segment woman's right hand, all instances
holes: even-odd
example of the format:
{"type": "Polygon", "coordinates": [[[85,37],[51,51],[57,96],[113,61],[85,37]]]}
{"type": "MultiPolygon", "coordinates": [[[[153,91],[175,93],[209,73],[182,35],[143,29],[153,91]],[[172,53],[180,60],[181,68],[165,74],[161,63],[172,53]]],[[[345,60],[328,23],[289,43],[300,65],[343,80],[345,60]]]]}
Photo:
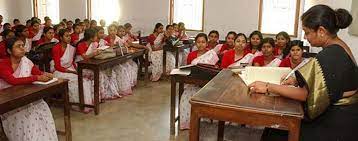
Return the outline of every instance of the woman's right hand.
{"type": "Polygon", "coordinates": [[[37,77],[38,81],[45,82],[46,82],[52,79],[52,78],[49,77],[45,75],[38,75],[37,77]]]}
{"type": "Polygon", "coordinates": [[[286,79],[284,78],[287,76],[283,76],[281,79],[281,84],[284,85],[290,85],[297,86],[298,82],[297,82],[296,78],[291,76],[286,79]]]}

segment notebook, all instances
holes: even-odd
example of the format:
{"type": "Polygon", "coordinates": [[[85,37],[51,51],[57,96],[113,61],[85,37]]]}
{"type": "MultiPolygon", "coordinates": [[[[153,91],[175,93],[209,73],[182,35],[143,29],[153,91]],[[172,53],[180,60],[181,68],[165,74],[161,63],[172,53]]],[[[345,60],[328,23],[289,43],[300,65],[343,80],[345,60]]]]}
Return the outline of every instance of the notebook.
{"type": "Polygon", "coordinates": [[[46,82],[42,82],[38,81],[33,82],[33,84],[42,85],[47,85],[57,81],[59,80],[57,78],[53,78],[52,80],[46,82]]]}

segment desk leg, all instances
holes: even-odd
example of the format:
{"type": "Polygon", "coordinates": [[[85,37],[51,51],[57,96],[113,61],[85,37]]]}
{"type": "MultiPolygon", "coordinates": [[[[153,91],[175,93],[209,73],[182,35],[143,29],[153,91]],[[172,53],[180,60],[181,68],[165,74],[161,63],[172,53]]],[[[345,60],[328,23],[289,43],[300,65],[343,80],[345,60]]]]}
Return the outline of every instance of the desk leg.
{"type": "Polygon", "coordinates": [[[175,133],[175,122],[176,116],[175,116],[176,100],[176,81],[175,76],[171,76],[171,100],[170,115],[170,134],[174,135],[175,133]]]}
{"type": "Polygon", "coordinates": [[[79,93],[80,109],[82,111],[83,111],[85,106],[83,105],[85,104],[84,99],[83,84],[83,70],[80,65],[79,67],[78,65],[78,77],[79,93]]]}
{"type": "Polygon", "coordinates": [[[66,141],[72,141],[72,133],[71,129],[70,112],[70,107],[69,98],[68,87],[68,83],[66,83],[65,88],[63,99],[64,99],[64,115],[65,129],[66,141]]]}
{"type": "Polygon", "coordinates": [[[144,78],[145,76],[145,82],[148,82],[149,78],[148,68],[150,64],[149,63],[149,56],[148,52],[144,55],[145,59],[144,57],[145,61],[145,66],[144,64],[145,68],[145,73],[144,78]]]}
{"type": "Polygon", "coordinates": [[[94,70],[94,105],[95,115],[98,115],[99,113],[99,104],[100,100],[99,89],[99,70],[98,68],[94,70]]]}
{"type": "Polygon", "coordinates": [[[181,97],[184,91],[184,83],[183,82],[179,82],[179,88],[178,103],[178,129],[180,129],[180,105],[181,97]]]}
{"type": "Polygon", "coordinates": [[[195,110],[197,110],[195,105],[192,105],[191,109],[190,126],[189,137],[189,141],[199,141],[199,136],[200,122],[200,118],[197,111],[195,110]]]}
{"type": "Polygon", "coordinates": [[[175,68],[178,68],[179,63],[178,65],[179,57],[179,49],[176,49],[176,53],[175,60],[176,58],[175,63],[175,68]]]}
{"type": "Polygon", "coordinates": [[[218,124],[218,134],[217,141],[223,141],[224,137],[224,131],[225,125],[225,121],[219,121],[218,124]]]}
{"type": "Polygon", "coordinates": [[[300,126],[301,122],[300,120],[297,120],[294,122],[295,123],[290,126],[292,127],[289,127],[289,130],[288,141],[299,141],[300,130],[300,126]]]}
{"type": "Polygon", "coordinates": [[[166,61],[167,52],[163,49],[163,59],[162,57],[163,61],[162,60],[163,64],[162,67],[163,65],[162,72],[162,76],[165,76],[166,74],[166,63],[167,59],[166,61]]]}

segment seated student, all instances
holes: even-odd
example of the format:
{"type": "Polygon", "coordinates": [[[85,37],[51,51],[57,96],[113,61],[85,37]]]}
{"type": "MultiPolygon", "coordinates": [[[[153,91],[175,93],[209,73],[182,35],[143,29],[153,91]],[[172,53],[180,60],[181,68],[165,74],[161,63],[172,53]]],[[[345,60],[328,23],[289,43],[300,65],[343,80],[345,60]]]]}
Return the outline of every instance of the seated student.
{"type": "Polygon", "coordinates": [[[127,24],[124,24],[125,31],[126,35],[125,34],[126,38],[128,38],[129,41],[137,41],[138,39],[138,37],[131,32],[132,26],[130,23],[125,23],[127,24]]]}
{"type": "Polygon", "coordinates": [[[275,45],[274,40],[271,38],[264,38],[262,42],[261,49],[263,55],[255,57],[253,60],[253,66],[259,66],[274,67],[278,67],[280,65],[281,61],[280,59],[275,57],[274,53],[274,49],[275,45]]]}
{"type": "Polygon", "coordinates": [[[26,25],[25,26],[29,28],[31,27],[32,20],[31,22],[31,20],[27,20],[26,23],[26,25]]]}
{"type": "Polygon", "coordinates": [[[242,33],[238,33],[234,41],[234,49],[232,49],[224,53],[221,64],[221,68],[226,68],[230,67],[239,66],[242,64],[251,64],[254,57],[252,53],[250,52],[245,52],[244,48],[245,49],[247,41],[246,35],[242,33]]]}
{"type": "Polygon", "coordinates": [[[3,30],[10,29],[11,29],[11,24],[9,23],[5,23],[3,26],[3,30]]]}
{"type": "Polygon", "coordinates": [[[287,57],[281,61],[279,67],[290,67],[292,69],[296,68],[299,64],[304,63],[304,60],[306,60],[306,58],[303,58],[303,42],[299,40],[293,40],[295,41],[291,41],[290,46],[288,49],[290,50],[288,57],[287,57]]]}
{"type": "Polygon", "coordinates": [[[29,52],[32,48],[32,39],[33,38],[29,37],[29,31],[27,27],[23,25],[19,25],[15,27],[15,36],[20,39],[25,43],[24,47],[26,52],[29,52]]]}
{"type": "MultiPolygon", "coordinates": [[[[76,49],[76,57],[75,61],[77,62],[85,59],[89,59],[92,58],[100,53],[100,50],[96,49],[98,48],[98,43],[96,42],[98,39],[97,34],[95,29],[87,29],[86,31],[85,29],[85,34],[84,38],[80,40],[76,49]]],[[[112,81],[114,76],[112,76],[112,73],[107,74],[107,70],[101,70],[99,74],[99,90],[101,98],[102,99],[109,99],[122,98],[119,94],[118,89],[119,88],[115,87],[117,85],[116,81],[112,81]]],[[[84,69],[83,72],[84,77],[88,79],[92,79],[94,75],[92,71],[84,69]]]]}
{"type": "Polygon", "coordinates": [[[83,32],[87,29],[91,28],[90,27],[90,23],[89,19],[84,19],[83,22],[84,23],[80,25],[83,26],[83,32]]]}
{"type": "Polygon", "coordinates": [[[262,49],[260,49],[263,38],[262,33],[259,31],[253,31],[250,35],[249,37],[250,43],[246,46],[245,51],[247,52],[251,52],[255,57],[258,56],[262,55],[261,51],[260,50],[262,49]]]}
{"type": "Polygon", "coordinates": [[[59,35],[59,31],[62,29],[66,29],[65,26],[62,25],[62,24],[58,24],[54,26],[54,32],[55,30],[54,38],[58,40],[60,39],[59,35]]]}
{"type": "MultiPolygon", "coordinates": [[[[207,35],[203,33],[199,33],[196,37],[195,39],[195,43],[198,48],[199,49],[188,54],[187,64],[198,64],[198,63],[214,65],[218,62],[219,59],[216,53],[212,50],[208,50],[206,49],[208,40],[207,35]]],[[[185,89],[181,98],[180,105],[179,104],[180,112],[180,129],[184,130],[185,129],[189,129],[190,127],[190,109],[191,107],[189,101],[192,96],[198,91],[200,90],[200,87],[193,85],[185,85],[185,89]]]]}
{"type": "Polygon", "coordinates": [[[289,53],[291,51],[287,48],[289,48],[290,38],[287,32],[281,31],[283,32],[279,32],[276,36],[276,42],[277,42],[274,52],[277,57],[281,59],[285,59],[289,53]]]}
{"type": "MultiPolygon", "coordinates": [[[[116,65],[111,70],[115,72],[111,75],[116,77],[117,85],[119,92],[120,95],[131,95],[132,93],[132,88],[136,83],[136,79],[134,82],[133,78],[131,70],[132,70],[131,66],[125,63],[124,63],[116,65]]],[[[117,36],[117,29],[116,25],[112,24],[108,27],[109,34],[111,34],[105,37],[104,31],[103,27],[97,27],[98,31],[99,42],[99,46],[112,46],[112,47],[116,45],[121,46],[125,46],[125,41],[121,39],[121,38],[117,36]]],[[[120,34],[123,35],[123,29],[120,34]]],[[[137,71],[139,70],[134,70],[137,71]]]]}
{"type": "Polygon", "coordinates": [[[73,27],[73,31],[74,31],[71,35],[71,44],[73,45],[77,45],[77,43],[83,38],[80,38],[81,30],[83,29],[81,29],[82,27],[78,24],[74,24],[73,27]]]}
{"type": "Polygon", "coordinates": [[[223,44],[219,45],[214,48],[214,51],[217,52],[218,55],[223,55],[227,50],[235,48],[234,47],[234,40],[236,36],[236,33],[233,31],[232,31],[228,32],[228,33],[225,39],[226,39],[225,42],[225,44],[223,44]]]}
{"type": "Polygon", "coordinates": [[[19,19],[14,19],[13,21],[13,25],[12,28],[13,30],[15,26],[20,25],[21,25],[21,23],[19,19]]]}
{"type": "Polygon", "coordinates": [[[68,31],[69,29],[69,31],[71,35],[74,31],[73,24],[74,26],[73,21],[70,20],[66,22],[66,27],[68,31]]]}
{"type": "Polygon", "coordinates": [[[208,35],[208,39],[209,39],[207,48],[210,49],[214,49],[218,44],[219,46],[219,32],[215,30],[211,30],[213,31],[210,31],[208,35]]]}
{"type": "Polygon", "coordinates": [[[40,40],[36,41],[36,46],[40,46],[44,44],[54,42],[54,43],[58,43],[59,41],[58,39],[54,38],[55,32],[53,28],[51,27],[45,27],[43,31],[43,36],[40,40]]]}
{"type": "Polygon", "coordinates": [[[52,20],[50,18],[46,18],[45,20],[44,27],[42,28],[48,27],[52,27],[52,20]]]}
{"type": "Polygon", "coordinates": [[[97,27],[97,21],[95,20],[91,20],[90,24],[90,28],[94,29],[95,28],[97,27]]]}
{"type": "Polygon", "coordinates": [[[0,59],[3,59],[8,57],[8,53],[6,51],[6,40],[11,38],[15,37],[15,33],[11,30],[7,29],[9,30],[4,30],[1,34],[1,35],[3,39],[4,40],[0,42],[0,59]]]}
{"type": "MultiPolygon", "coordinates": [[[[71,40],[69,32],[65,29],[61,29],[59,33],[60,39],[61,42],[55,45],[52,49],[52,55],[53,61],[51,61],[51,72],[53,72],[54,76],[57,77],[70,80],[68,85],[69,89],[69,96],[70,102],[79,103],[78,76],[77,77],[76,65],[74,61],[74,56],[76,52],[76,48],[69,44],[71,40]]],[[[91,85],[91,80],[87,79],[83,79],[83,84],[84,98],[85,104],[92,104],[92,100],[93,94],[91,91],[92,83],[91,85]]]]}
{"type": "MultiPolygon", "coordinates": [[[[58,141],[55,127],[55,123],[50,110],[46,102],[42,99],[13,110],[1,115],[2,126],[7,137],[9,141],[58,141]]],[[[15,85],[19,85],[32,84],[32,82],[37,81],[47,82],[53,78],[52,74],[42,72],[27,58],[25,56],[24,42],[20,39],[16,38],[11,38],[6,40],[7,52],[9,53],[9,57],[5,59],[0,59],[0,89],[4,89],[11,86],[15,85]]]]}
{"type": "Polygon", "coordinates": [[[155,26],[154,32],[148,37],[148,42],[147,47],[150,49],[149,54],[150,58],[149,58],[152,64],[151,67],[152,70],[151,81],[158,81],[163,73],[169,74],[171,70],[175,68],[175,58],[173,54],[169,52],[167,52],[166,59],[167,64],[166,65],[166,72],[163,72],[163,47],[166,43],[166,39],[173,35],[173,29],[172,25],[167,25],[166,27],[166,31],[163,31],[163,26],[161,23],[157,23],[155,26]]]}
{"type": "Polygon", "coordinates": [[[178,33],[177,38],[181,40],[188,40],[189,38],[190,37],[186,34],[186,30],[185,25],[183,22],[179,22],[178,25],[178,33]]]}
{"type": "Polygon", "coordinates": [[[40,26],[40,22],[39,24],[38,20],[32,20],[30,28],[28,29],[29,31],[29,37],[32,38],[32,41],[36,41],[40,40],[43,33],[43,31],[41,27],[40,26]]]}
{"type": "Polygon", "coordinates": [[[171,24],[173,25],[174,32],[173,35],[174,36],[178,37],[179,35],[179,25],[176,23],[171,24]]]}

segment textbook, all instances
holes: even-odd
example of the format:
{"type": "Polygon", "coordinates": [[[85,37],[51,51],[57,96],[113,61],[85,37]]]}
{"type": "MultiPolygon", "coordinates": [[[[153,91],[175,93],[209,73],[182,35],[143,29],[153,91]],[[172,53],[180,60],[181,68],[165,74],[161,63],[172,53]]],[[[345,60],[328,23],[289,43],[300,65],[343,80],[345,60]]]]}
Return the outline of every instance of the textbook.
{"type": "Polygon", "coordinates": [[[291,72],[291,68],[285,67],[245,67],[245,69],[241,71],[242,72],[238,75],[242,78],[246,85],[248,85],[256,81],[260,81],[267,82],[274,84],[278,84],[279,86],[282,77],[285,76],[291,72]]]}
{"type": "Polygon", "coordinates": [[[42,85],[47,85],[57,81],[59,80],[57,78],[53,78],[53,79],[46,82],[42,82],[38,81],[33,82],[33,84],[42,85]]]}

